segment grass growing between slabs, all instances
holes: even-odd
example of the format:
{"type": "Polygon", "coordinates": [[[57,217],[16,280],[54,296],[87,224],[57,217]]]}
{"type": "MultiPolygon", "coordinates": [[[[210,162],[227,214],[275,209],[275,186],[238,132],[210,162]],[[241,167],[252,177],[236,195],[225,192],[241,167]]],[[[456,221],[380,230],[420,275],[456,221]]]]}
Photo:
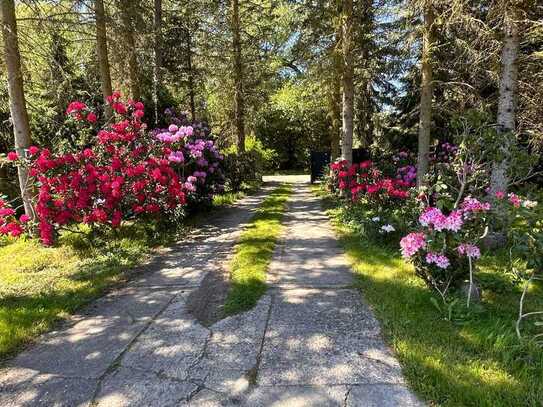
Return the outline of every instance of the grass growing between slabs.
{"type": "Polygon", "coordinates": [[[207,217],[212,212],[223,206],[230,205],[247,194],[255,191],[259,187],[255,185],[241,192],[229,193],[214,197],[213,206],[205,212],[192,214],[177,230],[152,230],[154,225],[127,224],[115,233],[108,232],[94,238],[93,245],[88,239],[91,231],[83,226],[79,232],[63,233],[55,247],[44,247],[35,239],[4,240],[0,245],[0,361],[16,352],[23,345],[44,332],[51,329],[58,321],[68,316],[83,305],[103,294],[108,288],[126,281],[130,269],[142,263],[158,248],[169,244],[190,232],[190,228],[207,217]]]}
{"type": "Polygon", "coordinates": [[[287,200],[292,190],[291,186],[285,184],[273,190],[258,208],[248,227],[242,234],[234,249],[234,255],[230,263],[231,287],[225,303],[224,311],[226,316],[247,310],[253,307],[266,290],[266,272],[273,255],[274,249],[282,227],[281,223],[285,209],[287,200]]]}
{"type": "MultiPolygon", "coordinates": [[[[447,406],[541,406],[543,401],[543,350],[533,345],[520,343],[514,332],[514,323],[517,316],[520,291],[503,273],[505,256],[493,256],[482,259],[478,273],[483,290],[483,303],[467,311],[463,301],[452,309],[451,319],[445,306],[440,311],[432,303],[433,295],[415,274],[411,266],[401,258],[398,248],[367,240],[356,233],[341,221],[343,209],[331,198],[322,196],[341,243],[351,262],[357,277],[357,284],[381,323],[385,338],[394,350],[403,367],[404,374],[411,388],[423,399],[432,405],[447,406]]],[[[543,287],[538,286],[530,294],[527,306],[529,310],[543,310],[543,287]]]]}

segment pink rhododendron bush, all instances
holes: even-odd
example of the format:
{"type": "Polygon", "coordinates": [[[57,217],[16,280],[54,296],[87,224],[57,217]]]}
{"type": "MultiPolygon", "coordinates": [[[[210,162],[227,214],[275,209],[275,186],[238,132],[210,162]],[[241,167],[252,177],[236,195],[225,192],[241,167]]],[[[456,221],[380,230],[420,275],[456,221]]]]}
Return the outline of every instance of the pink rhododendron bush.
{"type": "Polygon", "coordinates": [[[222,167],[224,157],[217,148],[209,127],[203,122],[190,122],[185,113],[177,113],[172,107],[165,110],[166,121],[170,123],[168,129],[154,129],[153,134],[156,139],[163,142],[167,148],[165,152],[168,156],[169,161],[173,162],[182,167],[182,172],[185,177],[187,204],[192,207],[203,204],[210,204],[213,196],[224,191],[225,178],[222,167]]]}
{"type": "MultiPolygon", "coordinates": [[[[30,147],[23,158],[13,153],[7,157],[12,161],[28,167],[37,192],[34,204],[37,227],[42,242],[46,245],[52,245],[60,229],[82,223],[95,227],[118,228],[123,221],[150,218],[176,218],[183,211],[188,199],[197,199],[198,194],[209,200],[215,192],[221,191],[220,162],[222,157],[217,151],[211,138],[199,138],[199,132],[189,125],[183,126],[171,124],[168,129],[151,132],[142,121],[144,107],[142,103],[133,101],[124,102],[117,91],[107,100],[116,115],[110,123],[98,131],[92,143],[82,150],[60,154],[37,147],[30,147]]],[[[83,102],[72,102],[65,113],[84,124],[93,125],[98,118],[83,102]]],[[[7,221],[5,230],[13,236],[21,233],[20,228],[24,221],[7,221]]]]}
{"type": "Polygon", "coordinates": [[[456,286],[470,276],[470,270],[473,271],[474,263],[481,255],[479,245],[487,230],[490,204],[481,202],[475,198],[467,197],[462,202],[459,207],[447,213],[442,212],[439,208],[428,206],[423,210],[418,219],[419,228],[403,237],[400,242],[402,256],[414,263],[416,272],[426,283],[430,287],[436,290],[444,298],[449,289],[456,286]]]}

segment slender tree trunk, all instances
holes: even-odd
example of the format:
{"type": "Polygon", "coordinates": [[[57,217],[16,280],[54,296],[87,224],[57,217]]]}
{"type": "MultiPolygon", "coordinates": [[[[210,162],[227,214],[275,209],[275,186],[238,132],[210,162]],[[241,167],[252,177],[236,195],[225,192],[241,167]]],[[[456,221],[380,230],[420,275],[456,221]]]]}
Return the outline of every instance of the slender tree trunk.
{"type": "Polygon", "coordinates": [[[434,42],[434,14],[431,2],[427,0],[424,11],[424,21],[423,44],[421,62],[421,87],[418,136],[417,186],[422,186],[429,167],[429,151],[432,115],[433,82],[432,54],[434,42]]]}
{"type": "MultiPolygon", "coordinates": [[[[10,108],[10,112],[14,130],[15,149],[21,158],[25,155],[25,151],[31,144],[30,132],[28,116],[25,99],[17,32],[17,27],[15,15],[15,6],[13,0],[1,0],[2,33],[4,46],[4,54],[8,77],[8,89],[10,108]]],[[[26,168],[18,166],[18,178],[25,214],[33,218],[35,217],[32,205],[31,187],[28,172],[26,168]]]]}
{"type": "Polygon", "coordinates": [[[186,49],[187,60],[189,92],[189,99],[190,104],[191,116],[192,120],[194,121],[196,117],[195,98],[194,81],[194,76],[192,62],[192,41],[191,34],[189,29],[187,29],[187,35],[186,33],[187,43],[187,51],[186,49]]]}
{"type": "Polygon", "coordinates": [[[158,111],[159,91],[161,84],[162,48],[162,0],[154,0],[154,54],[153,77],[153,96],[155,119],[155,124],[158,124],[158,117],[159,113],[158,111]]]}
{"type": "Polygon", "coordinates": [[[340,155],[341,130],[342,114],[342,101],[341,84],[343,72],[342,69],[343,66],[342,61],[341,51],[339,48],[341,44],[341,28],[340,26],[336,34],[337,38],[335,47],[332,55],[333,61],[333,77],[330,85],[331,89],[331,104],[330,108],[331,116],[331,162],[335,161],[340,155]]]}
{"type": "Polygon", "coordinates": [[[354,77],[353,54],[353,0],[343,0],[342,40],[343,58],[343,95],[342,118],[342,159],[352,162],[353,128],[354,98],[354,77]]]}
{"type": "Polygon", "coordinates": [[[243,65],[241,47],[239,5],[238,0],[231,0],[231,19],[232,41],[233,62],[234,84],[235,89],[234,102],[234,117],[237,140],[238,153],[245,151],[244,105],[243,82],[243,65]]]}
{"type": "Polygon", "coordinates": [[[497,117],[498,133],[501,137],[502,155],[501,160],[493,163],[491,178],[491,188],[490,192],[493,197],[496,191],[507,191],[508,181],[507,171],[509,164],[509,154],[510,142],[509,133],[515,132],[516,126],[516,107],[518,83],[518,69],[517,62],[520,40],[516,21],[509,16],[506,16],[505,29],[501,58],[501,72],[499,88],[499,97],[497,117]]]}
{"type": "MultiPolygon", "coordinates": [[[[96,24],[96,49],[101,81],[101,88],[104,100],[112,94],[112,90],[110,70],[108,56],[107,41],[107,37],[105,15],[103,0],[94,0],[96,24]]],[[[112,117],[112,108],[106,103],[105,112],[107,117],[112,117]]]]}
{"type": "Polygon", "coordinates": [[[331,108],[331,119],[332,123],[331,128],[331,160],[334,161],[340,156],[341,128],[341,116],[342,112],[341,107],[341,74],[338,75],[335,71],[332,83],[331,108]]]}
{"type": "Polygon", "coordinates": [[[135,21],[135,6],[132,0],[121,0],[120,4],[121,6],[121,19],[123,27],[123,35],[128,56],[128,63],[129,83],[131,98],[134,100],[140,100],[141,96],[139,84],[139,80],[137,56],[136,50],[135,31],[134,27],[135,21]]]}

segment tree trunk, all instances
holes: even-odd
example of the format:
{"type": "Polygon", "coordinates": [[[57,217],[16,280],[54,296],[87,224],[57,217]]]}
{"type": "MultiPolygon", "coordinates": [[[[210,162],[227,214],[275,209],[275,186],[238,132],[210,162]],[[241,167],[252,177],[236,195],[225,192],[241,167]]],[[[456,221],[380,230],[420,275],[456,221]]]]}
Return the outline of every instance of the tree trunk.
{"type": "Polygon", "coordinates": [[[331,88],[331,146],[330,144],[331,152],[331,162],[335,161],[340,155],[341,129],[341,113],[342,115],[341,107],[342,103],[341,102],[341,72],[334,72],[334,77],[332,81],[331,88]]]}
{"type": "Polygon", "coordinates": [[[429,167],[429,151],[431,127],[432,115],[433,82],[432,54],[434,42],[434,14],[431,3],[427,1],[424,11],[424,20],[423,43],[421,62],[421,87],[418,136],[417,184],[418,187],[422,186],[429,167]]]}
{"type": "Polygon", "coordinates": [[[335,46],[332,54],[333,66],[332,79],[330,85],[330,94],[331,132],[331,143],[330,147],[331,153],[331,162],[335,161],[340,155],[341,130],[342,112],[342,103],[341,84],[343,72],[342,69],[342,60],[341,51],[339,48],[341,44],[341,28],[340,26],[335,36],[337,36],[335,46]]]}
{"type": "Polygon", "coordinates": [[[493,163],[490,193],[492,197],[498,191],[507,191],[508,179],[507,172],[509,163],[510,133],[515,131],[516,127],[516,106],[518,83],[518,71],[517,60],[519,49],[519,37],[517,23],[507,15],[505,25],[505,35],[502,49],[501,60],[501,72],[499,88],[499,97],[497,117],[498,133],[501,137],[502,155],[501,160],[493,163]]]}
{"type": "MultiPolygon", "coordinates": [[[[31,145],[29,122],[25,99],[17,32],[17,28],[15,14],[15,6],[13,0],[1,0],[2,33],[4,45],[4,54],[8,77],[8,89],[11,119],[13,123],[14,133],[15,148],[19,156],[23,157],[27,148],[31,145]]],[[[25,214],[35,219],[32,203],[31,188],[28,172],[25,167],[18,166],[18,178],[25,214]]]]}
{"type": "MultiPolygon", "coordinates": [[[[105,15],[103,0],[94,0],[96,24],[96,49],[101,81],[101,88],[104,100],[112,94],[112,89],[107,46],[107,39],[105,15]]],[[[106,117],[112,117],[112,108],[106,103],[105,109],[106,117]]]]}
{"type": "Polygon", "coordinates": [[[162,0],[154,0],[154,54],[153,77],[153,96],[155,119],[155,124],[158,124],[158,117],[159,113],[158,111],[159,91],[161,84],[161,77],[162,55],[161,49],[162,45],[162,0]]]}
{"type": "Polygon", "coordinates": [[[186,52],[187,58],[188,80],[189,90],[189,99],[190,104],[191,116],[192,121],[195,121],[196,117],[195,98],[194,82],[194,78],[192,62],[192,40],[190,31],[187,29],[186,37],[187,39],[187,48],[186,52]]]}
{"type": "Polygon", "coordinates": [[[129,83],[131,98],[134,100],[140,100],[141,96],[139,84],[138,66],[136,50],[135,32],[134,28],[135,22],[135,5],[133,4],[133,0],[121,0],[120,4],[121,6],[121,19],[123,27],[123,36],[125,41],[126,51],[128,54],[128,63],[129,83]]]}
{"type": "Polygon", "coordinates": [[[239,6],[238,0],[231,0],[231,22],[232,38],[233,66],[235,94],[234,97],[234,119],[237,138],[238,153],[245,151],[244,108],[243,81],[243,65],[241,49],[241,38],[240,33],[241,29],[240,25],[239,6]]]}
{"type": "Polygon", "coordinates": [[[354,98],[354,77],[353,54],[353,0],[343,0],[342,40],[343,58],[343,96],[342,119],[342,143],[341,147],[342,159],[352,162],[353,128],[354,98]]]}

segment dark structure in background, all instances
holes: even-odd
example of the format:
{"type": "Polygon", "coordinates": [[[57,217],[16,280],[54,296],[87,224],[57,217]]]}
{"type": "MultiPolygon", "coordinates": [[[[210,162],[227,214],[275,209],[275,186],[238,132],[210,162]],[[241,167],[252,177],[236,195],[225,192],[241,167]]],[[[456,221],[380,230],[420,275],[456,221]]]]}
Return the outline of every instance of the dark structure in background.
{"type": "MultiPolygon", "coordinates": [[[[310,157],[311,169],[311,183],[313,183],[317,180],[323,177],[330,163],[331,152],[327,151],[312,151],[310,157]]],[[[370,159],[370,153],[365,149],[358,148],[352,150],[353,158],[353,163],[359,163],[366,160],[370,159]]]]}

